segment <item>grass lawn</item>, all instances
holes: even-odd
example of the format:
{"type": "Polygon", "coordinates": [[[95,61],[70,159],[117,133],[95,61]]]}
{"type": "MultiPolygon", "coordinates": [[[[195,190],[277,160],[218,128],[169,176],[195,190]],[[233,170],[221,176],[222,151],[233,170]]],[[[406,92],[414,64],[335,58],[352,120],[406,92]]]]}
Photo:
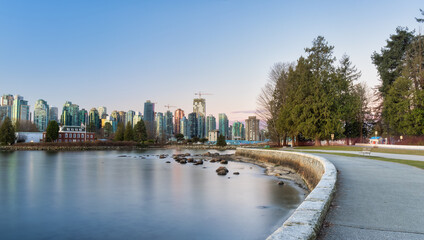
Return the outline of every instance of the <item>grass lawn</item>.
{"type": "Polygon", "coordinates": [[[344,156],[349,157],[356,157],[367,158],[371,160],[378,160],[383,161],[392,162],[409,165],[415,167],[419,168],[424,169],[424,161],[415,161],[399,159],[386,158],[382,157],[372,156],[358,156],[357,154],[345,153],[333,153],[327,152],[313,151],[309,151],[306,153],[312,153],[327,154],[344,156]]]}
{"type": "MultiPolygon", "coordinates": [[[[295,149],[299,149],[312,150],[316,149],[317,150],[329,150],[348,151],[361,151],[365,147],[357,146],[359,147],[351,146],[322,146],[318,147],[312,146],[307,146],[305,147],[295,147],[295,149]]],[[[419,155],[424,156],[424,150],[413,150],[397,149],[377,148],[373,148],[372,147],[371,152],[387,153],[396,154],[400,154],[419,155]]]]}

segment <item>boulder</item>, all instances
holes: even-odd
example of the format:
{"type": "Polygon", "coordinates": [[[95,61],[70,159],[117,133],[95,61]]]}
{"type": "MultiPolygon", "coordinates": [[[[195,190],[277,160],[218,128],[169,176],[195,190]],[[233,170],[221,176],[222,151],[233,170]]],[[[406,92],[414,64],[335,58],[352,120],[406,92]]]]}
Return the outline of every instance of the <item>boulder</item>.
{"type": "Polygon", "coordinates": [[[166,161],[166,163],[172,163],[170,161],[166,161]]]}
{"type": "Polygon", "coordinates": [[[234,175],[239,175],[241,173],[237,172],[233,172],[234,175]]]}
{"type": "Polygon", "coordinates": [[[279,181],[278,184],[279,185],[284,185],[284,182],[283,181],[279,181]]]}
{"type": "Polygon", "coordinates": [[[220,175],[225,175],[230,171],[225,167],[218,167],[220,168],[216,169],[217,174],[220,175]]]}
{"type": "Polygon", "coordinates": [[[220,163],[223,164],[228,164],[228,161],[226,160],[221,160],[220,163]]]}

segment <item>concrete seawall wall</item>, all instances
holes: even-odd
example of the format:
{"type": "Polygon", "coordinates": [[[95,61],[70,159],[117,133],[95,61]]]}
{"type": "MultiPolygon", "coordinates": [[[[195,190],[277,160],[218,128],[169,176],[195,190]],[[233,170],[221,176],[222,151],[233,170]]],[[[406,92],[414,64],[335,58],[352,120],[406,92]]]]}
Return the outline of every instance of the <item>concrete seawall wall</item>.
{"type": "Polygon", "coordinates": [[[268,240],[281,239],[291,240],[292,239],[315,239],[321,227],[335,192],[337,176],[337,171],[333,164],[324,158],[308,154],[302,153],[283,151],[239,148],[236,151],[236,155],[250,157],[260,161],[269,162],[290,168],[297,172],[304,180],[311,192],[304,201],[284,223],[283,225],[267,238],[268,240]]]}

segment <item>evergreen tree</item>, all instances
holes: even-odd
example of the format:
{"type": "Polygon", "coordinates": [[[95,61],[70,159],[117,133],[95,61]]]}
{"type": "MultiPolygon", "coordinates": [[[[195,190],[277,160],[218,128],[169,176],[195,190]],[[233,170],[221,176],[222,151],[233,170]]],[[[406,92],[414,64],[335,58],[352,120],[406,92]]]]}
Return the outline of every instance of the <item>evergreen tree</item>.
{"type": "Polygon", "coordinates": [[[55,121],[49,121],[48,125],[46,129],[46,142],[53,142],[57,140],[59,136],[59,126],[57,122],[55,121]]]}
{"type": "Polygon", "coordinates": [[[112,134],[113,130],[113,128],[110,122],[106,122],[104,126],[104,136],[107,138],[112,134]]]}
{"type": "Polygon", "coordinates": [[[13,125],[11,121],[7,116],[0,127],[0,144],[3,145],[11,145],[15,143],[15,130],[13,125]]]}
{"type": "Polygon", "coordinates": [[[126,141],[134,141],[134,132],[130,122],[127,122],[127,124],[125,128],[124,139],[126,141]]]}
{"type": "Polygon", "coordinates": [[[221,146],[222,147],[227,145],[225,137],[226,136],[220,135],[217,140],[216,144],[217,146],[221,146]]]}
{"type": "Polygon", "coordinates": [[[135,141],[143,143],[146,141],[147,141],[147,132],[146,127],[143,120],[139,120],[141,121],[138,121],[134,128],[134,137],[135,141]]]}
{"type": "Polygon", "coordinates": [[[119,124],[118,122],[117,130],[115,134],[115,141],[124,141],[125,129],[125,127],[123,123],[121,121],[119,124]]]}

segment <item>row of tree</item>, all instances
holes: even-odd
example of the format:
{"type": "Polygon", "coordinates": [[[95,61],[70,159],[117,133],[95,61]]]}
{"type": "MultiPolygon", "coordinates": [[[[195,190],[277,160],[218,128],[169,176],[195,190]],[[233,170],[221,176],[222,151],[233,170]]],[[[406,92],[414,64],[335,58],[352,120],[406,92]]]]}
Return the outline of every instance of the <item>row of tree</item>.
{"type": "MultiPolygon", "coordinates": [[[[146,127],[143,120],[141,120],[137,122],[137,123],[133,128],[130,122],[128,122],[125,126],[122,122],[118,124],[114,139],[116,141],[134,141],[144,143],[147,139],[147,132],[146,127]]],[[[108,127],[105,126],[105,128],[112,128],[110,127],[112,126],[108,127]]]]}
{"type": "Polygon", "coordinates": [[[343,56],[337,66],[333,51],[334,47],[329,45],[323,36],[319,36],[313,42],[312,47],[305,49],[306,57],[301,56],[296,63],[276,64],[271,69],[269,81],[258,98],[258,102],[261,109],[257,112],[266,120],[270,138],[279,144],[282,138],[285,144],[288,137],[298,140],[304,138],[315,140],[315,144],[319,145],[322,140],[329,140],[333,134],[339,137],[343,136],[348,138],[359,137],[367,130],[364,119],[366,115],[366,85],[353,83],[361,76],[347,55],[343,56]]]}

